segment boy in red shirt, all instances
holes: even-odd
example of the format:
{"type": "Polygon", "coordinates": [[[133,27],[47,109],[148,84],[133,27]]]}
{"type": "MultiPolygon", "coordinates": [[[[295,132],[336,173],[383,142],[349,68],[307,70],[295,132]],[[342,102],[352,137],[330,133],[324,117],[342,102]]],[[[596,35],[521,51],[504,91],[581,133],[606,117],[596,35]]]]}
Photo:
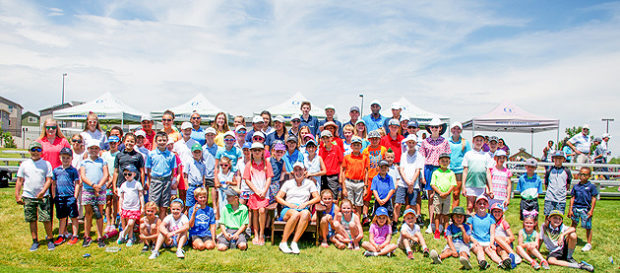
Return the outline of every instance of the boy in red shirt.
{"type": "Polygon", "coordinates": [[[324,129],[321,133],[321,138],[323,145],[321,145],[319,152],[319,156],[323,159],[326,169],[326,174],[322,178],[321,185],[321,189],[330,189],[334,193],[333,197],[338,197],[340,185],[338,177],[341,171],[341,164],[343,160],[343,150],[331,140],[333,136],[331,132],[324,129]]]}
{"type": "Polygon", "coordinates": [[[393,149],[395,157],[393,162],[399,165],[402,152],[402,145],[401,143],[404,138],[399,132],[400,125],[399,121],[395,119],[391,119],[388,124],[389,124],[389,134],[382,137],[379,144],[387,149],[393,149]]]}

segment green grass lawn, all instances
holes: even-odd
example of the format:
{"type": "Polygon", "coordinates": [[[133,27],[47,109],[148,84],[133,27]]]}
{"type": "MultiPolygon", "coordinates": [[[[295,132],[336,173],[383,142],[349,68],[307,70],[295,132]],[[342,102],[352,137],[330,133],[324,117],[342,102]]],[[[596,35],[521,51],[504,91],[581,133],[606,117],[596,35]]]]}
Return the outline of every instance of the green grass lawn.
{"type": "MultiPolygon", "coordinates": [[[[458,269],[460,263],[455,259],[448,259],[441,265],[431,265],[429,260],[416,253],[414,261],[409,261],[403,253],[397,250],[395,257],[389,258],[385,257],[367,258],[362,256],[362,251],[340,251],[331,246],[327,249],[313,246],[310,238],[302,239],[300,246],[302,253],[296,256],[282,254],[276,246],[251,246],[247,251],[231,250],[223,253],[216,251],[199,252],[191,250],[187,250],[185,260],[178,260],[173,252],[165,251],[157,260],[148,260],[148,253],[141,253],[141,245],[137,244],[130,248],[123,247],[119,253],[107,253],[93,244],[87,248],[76,245],[72,246],[64,245],[57,247],[55,251],[49,253],[43,244],[36,253],[27,251],[31,243],[27,224],[23,220],[23,208],[14,202],[14,188],[5,188],[0,190],[0,272],[49,271],[155,271],[350,271],[380,271],[384,272],[405,271],[419,271],[450,272],[458,269]],[[84,253],[92,254],[90,258],[81,258],[84,253]]],[[[594,222],[594,248],[590,253],[584,253],[579,250],[586,243],[580,240],[574,256],[578,260],[585,260],[595,265],[597,272],[615,272],[619,266],[609,263],[609,257],[620,253],[620,240],[616,237],[620,230],[620,222],[617,212],[620,208],[620,200],[602,200],[596,206],[594,222]]],[[[517,203],[514,201],[507,214],[515,233],[520,227],[517,203]]],[[[437,241],[425,235],[430,248],[440,251],[445,246],[445,240],[437,241]]],[[[513,271],[518,272],[529,272],[533,271],[528,264],[522,264],[513,271]]],[[[552,266],[553,272],[579,272],[579,270],[561,268],[552,266]]],[[[585,230],[578,229],[579,238],[585,238],[585,230]]],[[[40,225],[39,238],[44,238],[42,225],[40,225]]],[[[498,268],[492,267],[488,272],[500,272],[498,268]]],[[[117,245],[110,240],[107,245],[117,245]]],[[[396,243],[397,235],[391,240],[396,243]]]]}

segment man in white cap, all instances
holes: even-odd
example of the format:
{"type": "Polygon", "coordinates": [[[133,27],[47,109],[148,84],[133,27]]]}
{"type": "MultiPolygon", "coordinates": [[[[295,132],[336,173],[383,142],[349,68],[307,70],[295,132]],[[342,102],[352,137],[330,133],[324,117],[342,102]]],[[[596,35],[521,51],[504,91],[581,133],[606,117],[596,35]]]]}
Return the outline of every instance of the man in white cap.
{"type": "Polygon", "coordinates": [[[357,121],[358,121],[360,114],[360,110],[358,106],[352,106],[350,109],[349,113],[350,119],[349,121],[343,124],[343,126],[349,124],[355,127],[357,121]]]}
{"type": "Polygon", "coordinates": [[[190,122],[192,126],[192,129],[191,138],[198,142],[201,146],[205,144],[205,136],[204,129],[200,127],[201,123],[201,118],[200,114],[194,111],[190,117],[190,122]]]}
{"type": "Polygon", "coordinates": [[[323,127],[326,123],[330,121],[335,123],[338,127],[338,136],[335,137],[343,138],[344,137],[342,131],[342,123],[334,118],[335,112],[335,108],[333,105],[329,104],[327,105],[326,105],[324,109],[325,109],[326,118],[324,120],[320,121],[320,127],[319,125],[320,130],[321,130],[325,129],[323,127]]]}
{"type": "Polygon", "coordinates": [[[261,132],[264,126],[264,119],[260,116],[254,116],[252,120],[252,123],[253,129],[248,132],[247,133],[245,137],[246,142],[252,143],[252,138],[255,132],[261,132]]]}
{"type": "Polygon", "coordinates": [[[310,115],[311,107],[311,103],[308,101],[302,101],[300,107],[301,112],[302,110],[302,114],[300,118],[301,119],[300,128],[304,126],[308,126],[312,135],[318,135],[320,131],[319,128],[319,124],[320,126],[318,119],[315,117],[310,115]]]}
{"type": "Polygon", "coordinates": [[[605,154],[604,159],[605,157],[605,162],[608,162],[611,155],[611,152],[608,145],[608,141],[609,141],[611,137],[610,134],[606,133],[604,133],[601,138],[602,138],[603,142],[600,144],[603,149],[605,150],[605,154]]]}
{"type": "Polygon", "coordinates": [[[185,162],[191,162],[192,158],[192,154],[191,149],[194,144],[198,143],[197,141],[191,138],[193,128],[191,122],[183,122],[181,125],[181,130],[182,138],[175,142],[173,146],[173,151],[178,155],[180,160],[184,163],[185,162]]]}
{"type": "Polygon", "coordinates": [[[363,119],[366,125],[368,133],[369,132],[374,131],[380,128],[383,128],[386,120],[387,119],[380,114],[381,106],[380,102],[377,100],[373,100],[370,106],[371,110],[371,114],[368,115],[363,117],[363,119]]]}
{"type": "Polygon", "coordinates": [[[385,119],[383,127],[386,131],[386,135],[390,133],[390,128],[388,123],[393,119],[395,119],[399,121],[403,118],[401,115],[402,110],[402,106],[399,104],[395,102],[396,103],[392,103],[391,107],[392,117],[390,118],[386,118],[386,121],[385,119]]]}
{"type": "Polygon", "coordinates": [[[141,131],[143,131],[145,135],[145,138],[144,145],[149,151],[153,149],[154,138],[155,136],[155,132],[152,128],[153,126],[153,122],[152,118],[148,115],[143,115],[141,118],[141,127],[142,125],[141,131]]]}
{"type": "Polygon", "coordinates": [[[589,159],[591,143],[588,135],[590,131],[589,125],[585,124],[582,128],[582,132],[575,135],[567,141],[567,145],[575,151],[576,155],[576,163],[587,163],[589,159]]]}

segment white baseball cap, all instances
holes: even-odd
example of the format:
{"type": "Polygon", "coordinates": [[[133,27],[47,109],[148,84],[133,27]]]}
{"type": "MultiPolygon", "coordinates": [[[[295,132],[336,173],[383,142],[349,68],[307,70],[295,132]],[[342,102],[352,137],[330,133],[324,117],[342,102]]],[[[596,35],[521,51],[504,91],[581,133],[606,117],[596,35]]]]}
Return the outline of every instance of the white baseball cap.
{"type": "Polygon", "coordinates": [[[371,101],[370,105],[373,106],[371,105],[377,104],[380,108],[381,106],[381,105],[379,101],[375,99],[376,100],[371,101]]]}
{"type": "Polygon", "coordinates": [[[190,129],[192,128],[192,124],[191,123],[186,121],[187,122],[183,122],[181,125],[181,130],[190,129]]]}
{"type": "Polygon", "coordinates": [[[139,130],[137,131],[133,134],[137,137],[139,136],[146,137],[146,133],[142,130],[139,130]]]}
{"type": "Polygon", "coordinates": [[[459,122],[457,121],[453,123],[452,124],[450,127],[451,128],[457,127],[462,130],[463,128],[462,124],[459,122]]]}
{"type": "Polygon", "coordinates": [[[254,116],[252,122],[255,123],[263,123],[264,121],[264,119],[260,116],[254,116]]]}
{"type": "Polygon", "coordinates": [[[205,135],[210,133],[213,134],[217,134],[216,130],[212,127],[208,127],[207,129],[206,127],[205,134],[205,135]]]}
{"type": "Polygon", "coordinates": [[[94,139],[88,139],[86,142],[86,146],[85,146],[87,149],[91,147],[96,147],[100,148],[100,140],[94,139]]]}
{"type": "Polygon", "coordinates": [[[393,104],[392,102],[391,109],[393,110],[402,109],[402,106],[399,104],[395,102],[393,104]]]}
{"type": "Polygon", "coordinates": [[[325,110],[326,110],[330,109],[335,110],[335,109],[334,105],[330,104],[329,104],[325,106],[324,109],[325,110]]]}
{"type": "Polygon", "coordinates": [[[284,123],[285,121],[284,117],[281,115],[279,115],[275,117],[274,120],[275,121],[279,122],[284,123]]]}

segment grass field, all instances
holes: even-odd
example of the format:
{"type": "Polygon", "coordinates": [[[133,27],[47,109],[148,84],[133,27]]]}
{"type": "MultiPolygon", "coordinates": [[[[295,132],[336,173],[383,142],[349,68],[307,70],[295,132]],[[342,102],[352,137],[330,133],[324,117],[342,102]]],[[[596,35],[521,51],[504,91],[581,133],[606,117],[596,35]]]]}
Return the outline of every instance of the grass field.
{"type": "MultiPolygon", "coordinates": [[[[431,270],[435,272],[449,272],[458,268],[458,260],[449,258],[441,265],[433,265],[419,253],[415,253],[415,260],[409,261],[402,252],[397,251],[395,257],[389,258],[385,257],[367,258],[362,256],[362,251],[340,251],[331,246],[327,249],[313,246],[310,238],[302,239],[300,246],[302,253],[296,256],[282,254],[276,246],[250,246],[248,251],[233,250],[222,253],[215,251],[198,252],[191,250],[187,251],[185,260],[180,260],[170,251],[166,251],[156,260],[148,260],[148,253],[141,253],[141,245],[137,244],[130,248],[123,247],[119,253],[107,253],[94,244],[87,248],[76,245],[72,246],[62,245],[50,253],[43,244],[36,252],[28,252],[31,242],[27,225],[23,220],[23,208],[14,202],[14,188],[5,188],[0,190],[0,272],[63,271],[201,271],[331,271],[368,271],[372,272],[413,271],[431,270]],[[81,258],[84,253],[92,254],[90,258],[81,258]]],[[[574,256],[578,260],[585,260],[595,265],[597,272],[612,272],[618,270],[618,265],[612,265],[609,261],[609,257],[620,253],[620,240],[616,237],[620,230],[620,218],[616,215],[620,207],[620,200],[602,200],[596,206],[594,222],[594,249],[590,252],[584,253],[579,250],[586,243],[580,240],[574,256]]],[[[512,205],[507,214],[515,232],[520,226],[518,219],[517,206],[512,205]]],[[[445,240],[438,241],[425,236],[431,249],[442,250],[445,240]]],[[[528,264],[521,264],[513,272],[529,272],[533,271],[528,264]]],[[[577,272],[580,270],[552,267],[553,272],[577,272]]],[[[579,238],[585,238],[585,230],[578,229],[579,238]]],[[[40,225],[39,238],[44,238],[42,225],[40,225]]],[[[492,267],[488,272],[499,272],[498,268],[492,267]]],[[[117,245],[110,240],[107,245],[117,245]]],[[[393,243],[398,239],[394,235],[393,243]]]]}

